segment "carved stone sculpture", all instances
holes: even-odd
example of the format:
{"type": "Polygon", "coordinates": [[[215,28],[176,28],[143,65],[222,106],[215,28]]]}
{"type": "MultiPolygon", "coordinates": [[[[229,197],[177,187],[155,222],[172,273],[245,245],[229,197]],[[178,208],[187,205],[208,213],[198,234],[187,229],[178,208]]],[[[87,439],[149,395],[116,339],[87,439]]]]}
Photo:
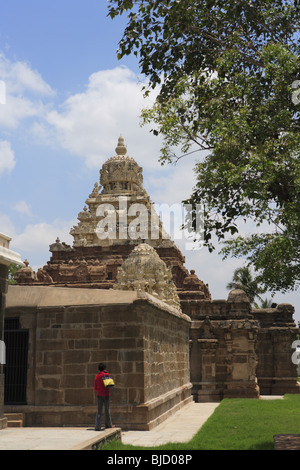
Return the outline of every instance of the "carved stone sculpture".
{"type": "Polygon", "coordinates": [[[117,280],[114,286],[115,289],[126,290],[134,290],[146,292],[181,311],[180,302],[177,294],[176,287],[172,279],[171,267],[168,268],[162,259],[157,254],[153,247],[145,243],[141,243],[135,248],[124,262],[122,266],[118,269],[117,280]]]}

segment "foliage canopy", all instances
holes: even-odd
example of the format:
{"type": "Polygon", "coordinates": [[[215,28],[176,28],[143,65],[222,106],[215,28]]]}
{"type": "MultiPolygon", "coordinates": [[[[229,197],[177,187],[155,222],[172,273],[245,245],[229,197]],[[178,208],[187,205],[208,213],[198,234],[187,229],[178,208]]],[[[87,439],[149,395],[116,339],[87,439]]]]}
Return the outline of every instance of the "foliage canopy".
{"type": "Polygon", "coordinates": [[[160,91],[153,107],[143,111],[143,123],[154,123],[152,133],[163,135],[162,163],[171,162],[195,150],[204,152],[195,167],[197,182],[188,202],[195,205],[201,202],[205,209],[205,244],[211,252],[215,248],[213,238],[224,242],[223,255],[227,256],[246,257],[258,273],[258,278],[268,289],[285,291],[298,288],[300,277],[299,255],[300,201],[299,195],[300,181],[299,155],[300,151],[300,10],[299,1],[224,0],[109,0],[109,14],[112,18],[127,12],[128,22],[119,45],[118,58],[134,52],[139,58],[141,71],[149,80],[149,90],[158,86],[160,91]],[[243,219],[252,223],[254,227],[249,235],[240,234],[239,223],[243,219]],[[180,148],[180,156],[174,153],[174,148],[180,148]]]}

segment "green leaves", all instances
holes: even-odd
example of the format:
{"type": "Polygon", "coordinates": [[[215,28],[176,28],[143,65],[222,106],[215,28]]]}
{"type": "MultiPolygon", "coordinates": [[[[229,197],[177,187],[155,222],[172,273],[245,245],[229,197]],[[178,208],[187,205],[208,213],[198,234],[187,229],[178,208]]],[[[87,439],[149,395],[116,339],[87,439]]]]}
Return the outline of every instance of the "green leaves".
{"type": "Polygon", "coordinates": [[[257,282],[265,286],[274,293],[278,290],[285,292],[292,290],[296,290],[299,286],[300,273],[299,258],[300,251],[298,234],[294,233],[290,233],[286,230],[281,233],[269,233],[253,234],[248,237],[242,237],[240,236],[235,239],[226,242],[222,252],[225,258],[229,255],[236,257],[247,257],[249,264],[253,264],[258,274],[256,278],[257,282]]]}
{"type": "Polygon", "coordinates": [[[260,294],[264,293],[265,289],[260,286],[260,282],[253,276],[251,270],[249,266],[243,266],[243,267],[235,269],[233,276],[232,281],[228,283],[226,287],[230,290],[238,287],[244,291],[248,297],[252,305],[257,297],[262,301],[260,294]]]}
{"type": "Polygon", "coordinates": [[[197,182],[188,203],[205,205],[205,244],[211,252],[214,248],[213,240],[226,242],[224,255],[245,256],[263,276],[263,282],[272,289],[294,288],[299,280],[300,184],[300,123],[300,104],[293,98],[293,83],[299,79],[300,67],[299,41],[300,9],[296,2],[250,0],[211,0],[195,2],[191,0],[143,0],[135,1],[109,0],[111,17],[129,10],[128,23],[120,44],[119,58],[136,51],[140,60],[141,71],[148,77],[150,89],[160,84],[160,91],[154,106],[142,112],[142,123],[153,123],[152,134],[162,136],[161,163],[171,163],[195,151],[201,152],[201,162],[195,166],[197,182]],[[258,233],[251,236],[236,236],[241,218],[255,224],[258,233]],[[180,155],[174,152],[180,147],[180,155]]]}

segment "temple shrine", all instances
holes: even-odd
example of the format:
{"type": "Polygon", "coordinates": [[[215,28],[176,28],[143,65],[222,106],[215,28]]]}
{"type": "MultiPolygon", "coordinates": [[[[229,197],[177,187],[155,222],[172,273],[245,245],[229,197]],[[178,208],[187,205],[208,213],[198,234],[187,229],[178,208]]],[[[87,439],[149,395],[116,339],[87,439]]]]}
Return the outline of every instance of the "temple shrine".
{"type": "Polygon", "coordinates": [[[257,398],[265,394],[299,393],[296,364],[292,362],[293,344],[299,332],[293,319],[294,307],[288,303],[267,309],[253,309],[245,293],[239,287],[230,292],[227,299],[213,300],[207,283],[198,278],[194,270],[187,271],[184,256],[166,232],[143,185],[142,167],[128,154],[123,138],[119,137],[116,154],[105,162],[100,171],[100,185],[97,181],[78,215],[78,224],[69,230],[74,240],[72,246],[57,239],[50,247],[51,256],[46,265],[34,272],[27,262],[16,274],[17,285],[10,286],[7,294],[6,323],[7,338],[11,338],[12,357],[14,336],[22,333],[25,339],[24,350],[28,366],[24,374],[22,391],[14,397],[10,391],[14,389],[8,371],[5,400],[6,412],[24,413],[27,425],[89,425],[94,420],[95,400],[93,393],[93,379],[99,362],[106,362],[117,384],[112,397],[112,420],[124,429],[150,429],[191,400],[206,402],[238,397],[257,398]]]}
{"type": "Polygon", "coordinates": [[[18,284],[43,285],[50,285],[63,287],[112,288],[116,280],[118,270],[136,245],[143,242],[153,247],[158,255],[172,269],[172,278],[177,288],[178,296],[186,297],[186,291],[193,292],[193,298],[211,299],[208,286],[197,277],[194,270],[189,273],[184,264],[186,259],[165,231],[150,199],[143,185],[142,169],[133,158],[127,155],[127,150],[124,144],[124,139],[120,136],[116,150],[116,155],[105,162],[100,172],[100,187],[96,181],[92,192],[86,200],[86,204],[83,209],[78,215],[79,224],[71,228],[70,233],[74,238],[73,246],[67,245],[58,238],[50,247],[52,255],[49,262],[35,274],[28,266],[17,273],[16,278],[18,284]],[[100,233],[99,225],[109,210],[113,213],[111,217],[111,226],[116,228],[109,237],[104,230],[100,233]],[[135,232],[129,233],[134,220],[138,219],[137,212],[144,210],[143,216],[137,222],[145,223],[146,228],[133,226],[135,232]]]}

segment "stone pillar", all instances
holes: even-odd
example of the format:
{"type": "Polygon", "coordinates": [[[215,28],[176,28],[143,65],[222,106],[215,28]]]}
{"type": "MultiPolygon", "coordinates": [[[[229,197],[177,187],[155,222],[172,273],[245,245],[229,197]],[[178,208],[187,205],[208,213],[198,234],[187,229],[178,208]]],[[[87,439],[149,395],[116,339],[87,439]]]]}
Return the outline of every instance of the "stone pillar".
{"type": "Polygon", "coordinates": [[[1,233],[0,234],[0,430],[7,426],[7,420],[4,416],[4,380],[3,365],[5,362],[4,328],[5,301],[8,288],[8,272],[10,264],[14,264],[23,265],[20,256],[16,253],[9,249],[9,245],[11,238],[1,233]]]}

